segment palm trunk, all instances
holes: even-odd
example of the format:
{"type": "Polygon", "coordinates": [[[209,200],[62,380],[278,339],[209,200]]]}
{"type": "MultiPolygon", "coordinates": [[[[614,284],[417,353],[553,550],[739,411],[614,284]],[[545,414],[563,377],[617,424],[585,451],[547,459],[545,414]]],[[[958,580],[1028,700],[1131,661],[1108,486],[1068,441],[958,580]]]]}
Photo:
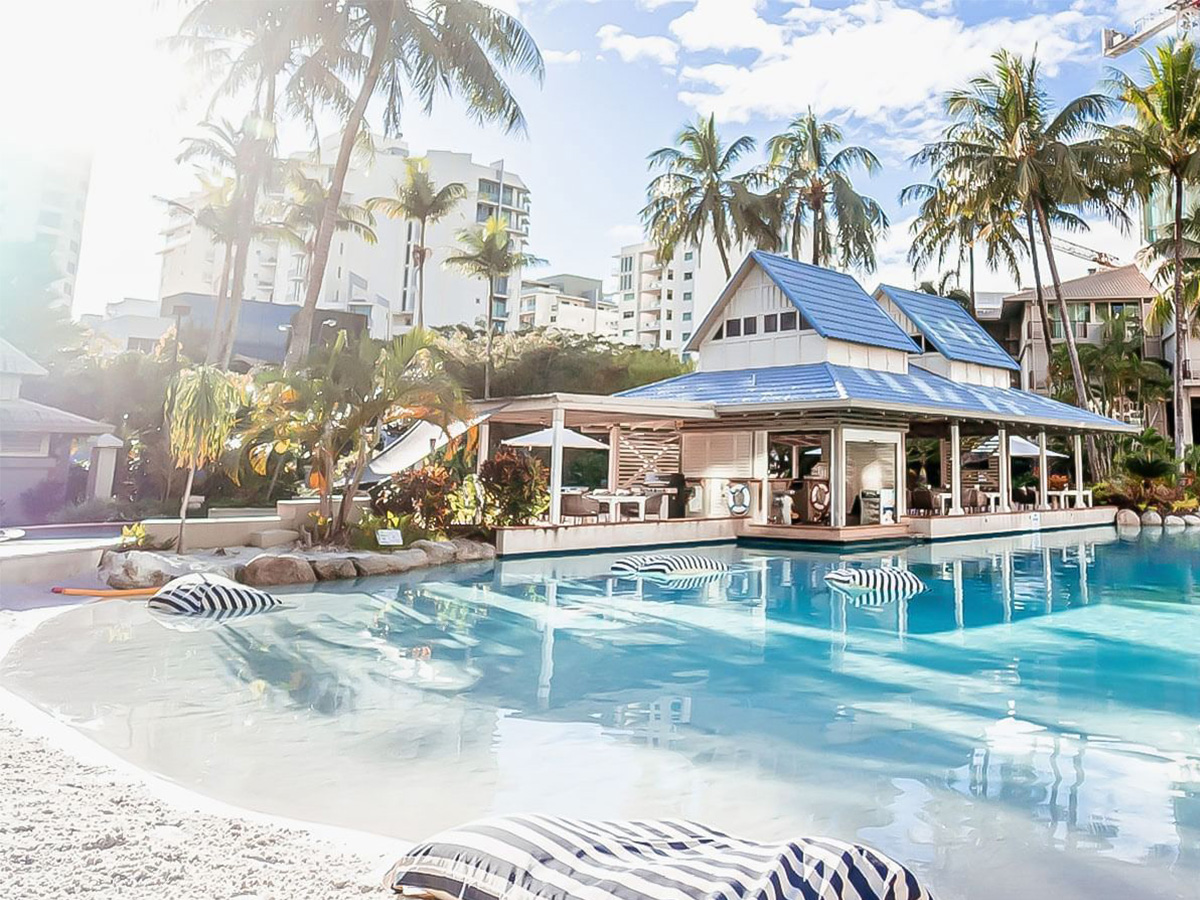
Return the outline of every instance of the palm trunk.
{"type": "Polygon", "coordinates": [[[1173,301],[1175,356],[1173,371],[1175,457],[1182,473],[1185,448],[1183,370],[1186,357],[1186,321],[1183,292],[1183,191],[1184,185],[1182,175],[1175,174],[1174,244],[1174,294],[1173,301]]]}
{"type": "Polygon", "coordinates": [[[1035,239],[1032,210],[1027,206],[1026,213],[1026,220],[1031,258],[1034,277],[1036,304],[1042,324],[1043,341],[1047,357],[1048,370],[1053,357],[1053,349],[1050,320],[1043,290],[1040,268],[1037,253],[1037,243],[1035,239]]]}
{"type": "Polygon", "coordinates": [[[333,535],[337,541],[343,541],[348,524],[350,512],[353,507],[353,498],[357,495],[368,461],[367,451],[370,443],[360,434],[359,445],[352,475],[343,491],[333,535]]]}
{"type": "Polygon", "coordinates": [[[418,330],[424,329],[424,276],[426,228],[426,220],[422,219],[420,223],[420,240],[419,257],[416,262],[417,276],[417,305],[416,326],[418,330]]]}
{"type": "Polygon", "coordinates": [[[726,249],[720,236],[716,236],[716,241],[717,247],[723,266],[727,281],[731,278],[732,274],[726,249]]]}
{"type": "Polygon", "coordinates": [[[969,289],[970,313],[973,318],[978,318],[976,299],[976,276],[974,235],[972,235],[972,240],[969,246],[969,289]]]}
{"type": "MultiPolygon", "coordinates": [[[[220,355],[221,336],[223,332],[223,323],[226,316],[230,274],[233,266],[234,244],[226,243],[224,250],[224,255],[221,279],[219,284],[217,301],[205,358],[205,365],[215,365],[220,355]]],[[[180,338],[177,333],[177,343],[180,338]]]]}
{"type": "Polygon", "coordinates": [[[490,276],[488,282],[488,307],[486,312],[485,323],[486,334],[485,340],[484,400],[490,399],[491,395],[493,336],[494,282],[490,276]]]}
{"type": "Polygon", "coordinates": [[[285,370],[293,371],[307,358],[311,343],[311,332],[329,254],[333,233],[354,146],[365,115],[366,109],[376,87],[390,40],[396,2],[387,5],[385,21],[379,22],[374,38],[370,60],[356,99],[346,121],[321,221],[317,233],[312,267],[310,271],[305,301],[295,318],[291,345],[285,360],[285,370]]]}
{"type": "Polygon", "coordinates": [[[180,520],[176,544],[176,551],[178,555],[184,553],[184,539],[186,518],[188,507],[190,502],[195,472],[195,465],[189,467],[187,479],[184,488],[181,501],[180,512],[180,520]]]}
{"type": "Polygon", "coordinates": [[[272,477],[269,483],[266,498],[267,502],[269,503],[276,486],[283,465],[287,458],[287,453],[280,454],[273,471],[272,477]]]}
{"type": "Polygon", "coordinates": [[[802,253],[802,240],[803,226],[802,207],[797,200],[796,212],[793,218],[791,240],[791,255],[793,259],[799,260],[802,253]]]}
{"type": "Polygon", "coordinates": [[[821,266],[821,259],[819,239],[824,225],[823,221],[822,212],[819,208],[813,208],[812,245],[812,264],[815,266],[821,266]]]}

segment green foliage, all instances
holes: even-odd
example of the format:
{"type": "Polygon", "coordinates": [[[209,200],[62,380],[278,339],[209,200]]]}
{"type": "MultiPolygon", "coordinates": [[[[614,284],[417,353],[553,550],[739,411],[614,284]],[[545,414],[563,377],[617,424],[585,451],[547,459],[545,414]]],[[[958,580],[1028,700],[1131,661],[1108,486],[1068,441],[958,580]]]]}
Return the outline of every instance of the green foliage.
{"type": "Polygon", "coordinates": [[[407,546],[417,540],[431,539],[434,535],[423,527],[410,515],[400,515],[390,511],[380,512],[364,509],[358,521],[349,526],[347,532],[347,543],[351,548],[365,550],[386,550],[395,548],[381,548],[378,543],[377,532],[382,529],[397,530],[401,532],[404,545],[407,546]]]}
{"type": "Polygon", "coordinates": [[[506,526],[528,524],[549,507],[548,480],[545,468],[533,455],[506,447],[481,464],[479,476],[485,499],[485,521],[494,526],[506,526]]]}
{"type": "Polygon", "coordinates": [[[123,547],[134,547],[138,549],[157,551],[164,551],[172,549],[176,543],[176,539],[156,540],[151,538],[142,522],[135,522],[122,528],[121,543],[123,547]]]}
{"type": "Polygon", "coordinates": [[[609,455],[607,451],[601,450],[576,450],[571,453],[571,457],[566,468],[566,483],[575,486],[584,486],[597,489],[606,483],[608,475],[609,455]]]}
{"type": "Polygon", "coordinates": [[[412,516],[414,522],[431,534],[444,535],[455,515],[450,498],[459,490],[459,482],[450,471],[440,466],[427,465],[417,469],[412,469],[393,475],[391,479],[376,487],[372,501],[372,507],[376,513],[412,516]]]}

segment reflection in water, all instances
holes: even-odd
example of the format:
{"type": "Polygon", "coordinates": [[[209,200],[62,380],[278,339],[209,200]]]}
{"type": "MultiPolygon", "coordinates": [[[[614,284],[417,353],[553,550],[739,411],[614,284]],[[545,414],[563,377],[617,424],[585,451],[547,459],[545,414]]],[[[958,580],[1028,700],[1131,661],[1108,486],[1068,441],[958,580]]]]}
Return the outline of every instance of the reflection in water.
{"type": "Polygon", "coordinates": [[[4,683],[136,762],[225,799],[274,812],[412,837],[479,815],[537,810],[581,816],[689,816],[756,837],[817,833],[872,842],[923,871],[944,895],[975,899],[1026,896],[1183,898],[1200,898],[1200,536],[1188,534],[1129,542],[1103,530],[917,546],[899,552],[842,554],[723,548],[708,551],[732,564],[729,575],[682,584],[611,576],[612,554],[504,562],[375,579],[290,597],[292,609],[198,633],[165,632],[137,605],[90,606],[70,611],[21,643],[0,670],[4,683]],[[856,564],[909,567],[930,589],[868,604],[824,584],[831,569],[856,564]],[[241,767],[214,765],[218,750],[241,767]]]}

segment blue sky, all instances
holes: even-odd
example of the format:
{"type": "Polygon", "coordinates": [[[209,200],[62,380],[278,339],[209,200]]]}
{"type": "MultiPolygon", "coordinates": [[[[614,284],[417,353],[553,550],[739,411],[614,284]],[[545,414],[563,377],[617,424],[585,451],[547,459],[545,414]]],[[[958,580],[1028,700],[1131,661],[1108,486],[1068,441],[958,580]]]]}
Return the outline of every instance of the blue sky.
{"type": "MultiPolygon", "coordinates": [[[[880,249],[881,273],[861,278],[869,289],[879,278],[906,285],[914,280],[904,261],[908,212],[895,199],[902,186],[919,178],[906,163],[909,155],[941,130],[940,95],[987,66],[989,54],[1000,47],[1027,54],[1037,46],[1055,96],[1063,98],[1096,88],[1109,64],[1099,56],[1100,28],[1125,25],[1162,7],[1162,0],[1094,0],[1013,2],[982,0],[492,0],[521,16],[548,58],[545,85],[516,84],[529,124],[528,136],[514,138],[469,122],[445,99],[431,117],[407,113],[403,135],[417,153],[431,148],[469,151],[484,163],[502,156],[530,184],[534,197],[531,250],[549,261],[548,270],[607,276],[616,247],[638,238],[648,152],[669,142],[684,121],[714,111],[727,137],[748,134],[762,142],[808,106],[841,124],[849,142],[864,144],[880,155],[885,171],[860,185],[884,204],[894,225],[880,249]]],[[[205,94],[159,39],[174,29],[180,10],[173,3],[141,0],[100,4],[67,0],[64,13],[76,24],[53,59],[37,41],[17,43],[0,58],[6,83],[34,84],[35,88],[9,97],[26,128],[7,133],[53,142],[63,131],[94,146],[96,154],[78,286],[77,311],[92,311],[121,296],[156,296],[162,208],[153,197],[185,191],[191,171],[172,162],[180,140],[202,116],[205,94]]],[[[1100,222],[1093,233],[1078,239],[1130,261],[1137,242],[1100,222]]],[[[17,4],[0,13],[0,31],[15,35],[40,25],[17,4]]],[[[1008,276],[980,276],[981,288],[1011,288],[1008,276]]],[[[1086,264],[1063,260],[1066,274],[1082,274],[1086,264]]],[[[1124,64],[1136,72],[1141,60],[1130,54],[1124,64]]]]}

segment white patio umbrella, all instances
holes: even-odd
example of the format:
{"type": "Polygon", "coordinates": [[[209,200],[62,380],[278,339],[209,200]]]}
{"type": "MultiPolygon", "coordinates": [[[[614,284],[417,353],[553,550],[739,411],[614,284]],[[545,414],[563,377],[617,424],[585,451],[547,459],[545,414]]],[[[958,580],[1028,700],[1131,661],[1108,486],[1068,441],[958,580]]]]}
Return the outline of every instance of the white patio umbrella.
{"type": "MultiPolygon", "coordinates": [[[[511,446],[530,448],[551,448],[553,443],[553,428],[546,428],[536,432],[504,440],[503,444],[511,446]]],[[[608,445],[590,437],[568,428],[562,428],[562,445],[564,449],[588,449],[609,450],[608,445]]]]}
{"type": "MultiPolygon", "coordinates": [[[[1039,448],[1037,444],[1017,435],[1009,435],[1009,441],[1010,457],[1030,457],[1035,458],[1039,456],[1039,448]]],[[[997,454],[999,450],[999,443],[998,436],[992,436],[983,441],[971,451],[969,455],[986,457],[997,454]]],[[[1053,458],[1066,458],[1066,454],[1061,453],[1047,449],[1047,456],[1053,458]]]]}

